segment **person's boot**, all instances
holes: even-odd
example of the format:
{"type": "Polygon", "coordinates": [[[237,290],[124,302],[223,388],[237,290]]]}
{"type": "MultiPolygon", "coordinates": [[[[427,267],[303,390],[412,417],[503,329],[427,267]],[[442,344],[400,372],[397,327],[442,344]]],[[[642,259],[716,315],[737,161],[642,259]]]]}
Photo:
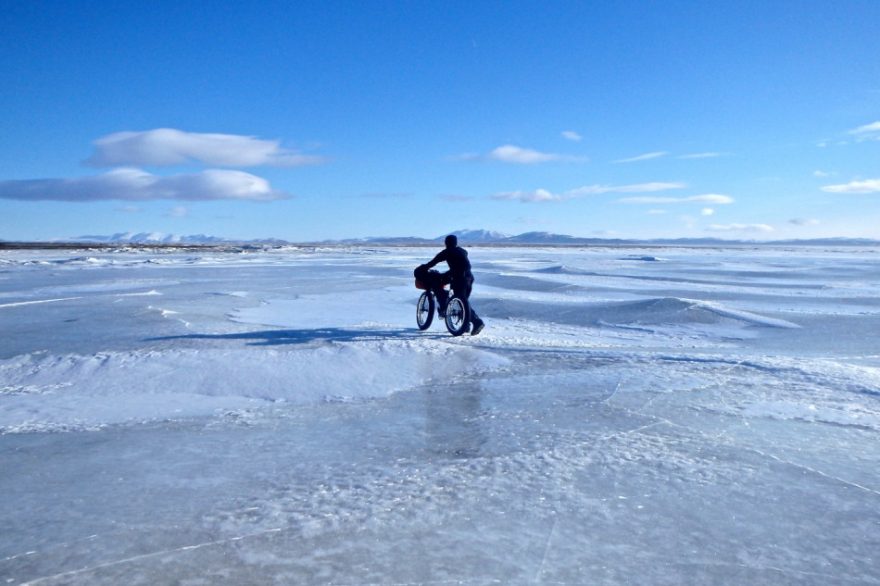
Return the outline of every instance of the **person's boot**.
{"type": "Polygon", "coordinates": [[[472,323],[471,334],[473,336],[478,335],[484,328],[484,322],[480,319],[477,320],[472,323]]]}

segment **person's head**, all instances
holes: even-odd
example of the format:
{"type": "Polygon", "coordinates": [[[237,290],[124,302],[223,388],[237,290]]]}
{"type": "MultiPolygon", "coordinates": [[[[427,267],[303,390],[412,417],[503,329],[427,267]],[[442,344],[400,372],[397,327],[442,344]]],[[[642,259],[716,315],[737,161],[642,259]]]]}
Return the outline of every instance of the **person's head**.
{"type": "Polygon", "coordinates": [[[448,235],[445,239],[445,244],[446,248],[453,248],[457,246],[457,237],[454,235],[448,235]]]}

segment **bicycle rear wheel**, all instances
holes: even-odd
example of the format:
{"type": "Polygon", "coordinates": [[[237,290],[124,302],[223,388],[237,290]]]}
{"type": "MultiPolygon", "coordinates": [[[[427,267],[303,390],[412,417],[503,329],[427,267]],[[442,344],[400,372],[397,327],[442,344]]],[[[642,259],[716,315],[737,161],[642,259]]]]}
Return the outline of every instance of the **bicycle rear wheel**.
{"type": "Polygon", "coordinates": [[[417,311],[416,316],[417,320],[417,324],[420,330],[425,330],[429,328],[432,323],[435,309],[435,303],[434,296],[427,291],[426,291],[421,294],[417,303],[417,311]]]}
{"type": "Polygon", "coordinates": [[[469,323],[469,307],[466,300],[458,296],[452,296],[447,304],[445,321],[448,331],[454,336],[460,336],[467,330],[469,323]]]}

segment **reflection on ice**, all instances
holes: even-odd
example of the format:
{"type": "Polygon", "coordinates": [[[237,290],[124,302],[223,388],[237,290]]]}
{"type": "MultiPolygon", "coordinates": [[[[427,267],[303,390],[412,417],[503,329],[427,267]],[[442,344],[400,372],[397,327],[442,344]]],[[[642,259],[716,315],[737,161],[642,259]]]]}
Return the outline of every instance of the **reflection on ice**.
{"type": "Polygon", "coordinates": [[[427,253],[410,249],[324,249],[228,254],[75,254],[26,251],[3,258],[0,289],[0,495],[0,576],[10,584],[226,583],[357,584],[584,584],[878,584],[876,553],[880,548],[880,353],[876,344],[879,274],[872,251],[763,250],[475,249],[476,295],[488,326],[479,337],[450,338],[440,326],[423,333],[415,330],[411,270],[427,253]]]}
{"type": "Polygon", "coordinates": [[[425,425],[427,446],[429,451],[442,457],[457,458],[473,458],[481,455],[481,448],[486,444],[487,439],[480,425],[482,393],[481,381],[466,381],[457,385],[454,393],[444,388],[428,390],[425,394],[426,406],[425,425]]]}

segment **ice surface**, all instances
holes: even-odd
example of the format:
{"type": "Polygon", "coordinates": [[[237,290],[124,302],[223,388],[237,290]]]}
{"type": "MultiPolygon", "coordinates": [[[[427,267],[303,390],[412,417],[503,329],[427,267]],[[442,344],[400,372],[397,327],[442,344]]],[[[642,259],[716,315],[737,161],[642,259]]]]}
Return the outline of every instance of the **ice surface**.
{"type": "Polygon", "coordinates": [[[263,251],[13,251],[0,258],[0,584],[880,584],[880,342],[880,266],[877,249],[772,247],[706,248],[473,248],[477,282],[473,302],[488,326],[478,337],[451,338],[438,320],[427,333],[416,330],[412,270],[436,251],[416,248],[289,248],[263,251]]]}

